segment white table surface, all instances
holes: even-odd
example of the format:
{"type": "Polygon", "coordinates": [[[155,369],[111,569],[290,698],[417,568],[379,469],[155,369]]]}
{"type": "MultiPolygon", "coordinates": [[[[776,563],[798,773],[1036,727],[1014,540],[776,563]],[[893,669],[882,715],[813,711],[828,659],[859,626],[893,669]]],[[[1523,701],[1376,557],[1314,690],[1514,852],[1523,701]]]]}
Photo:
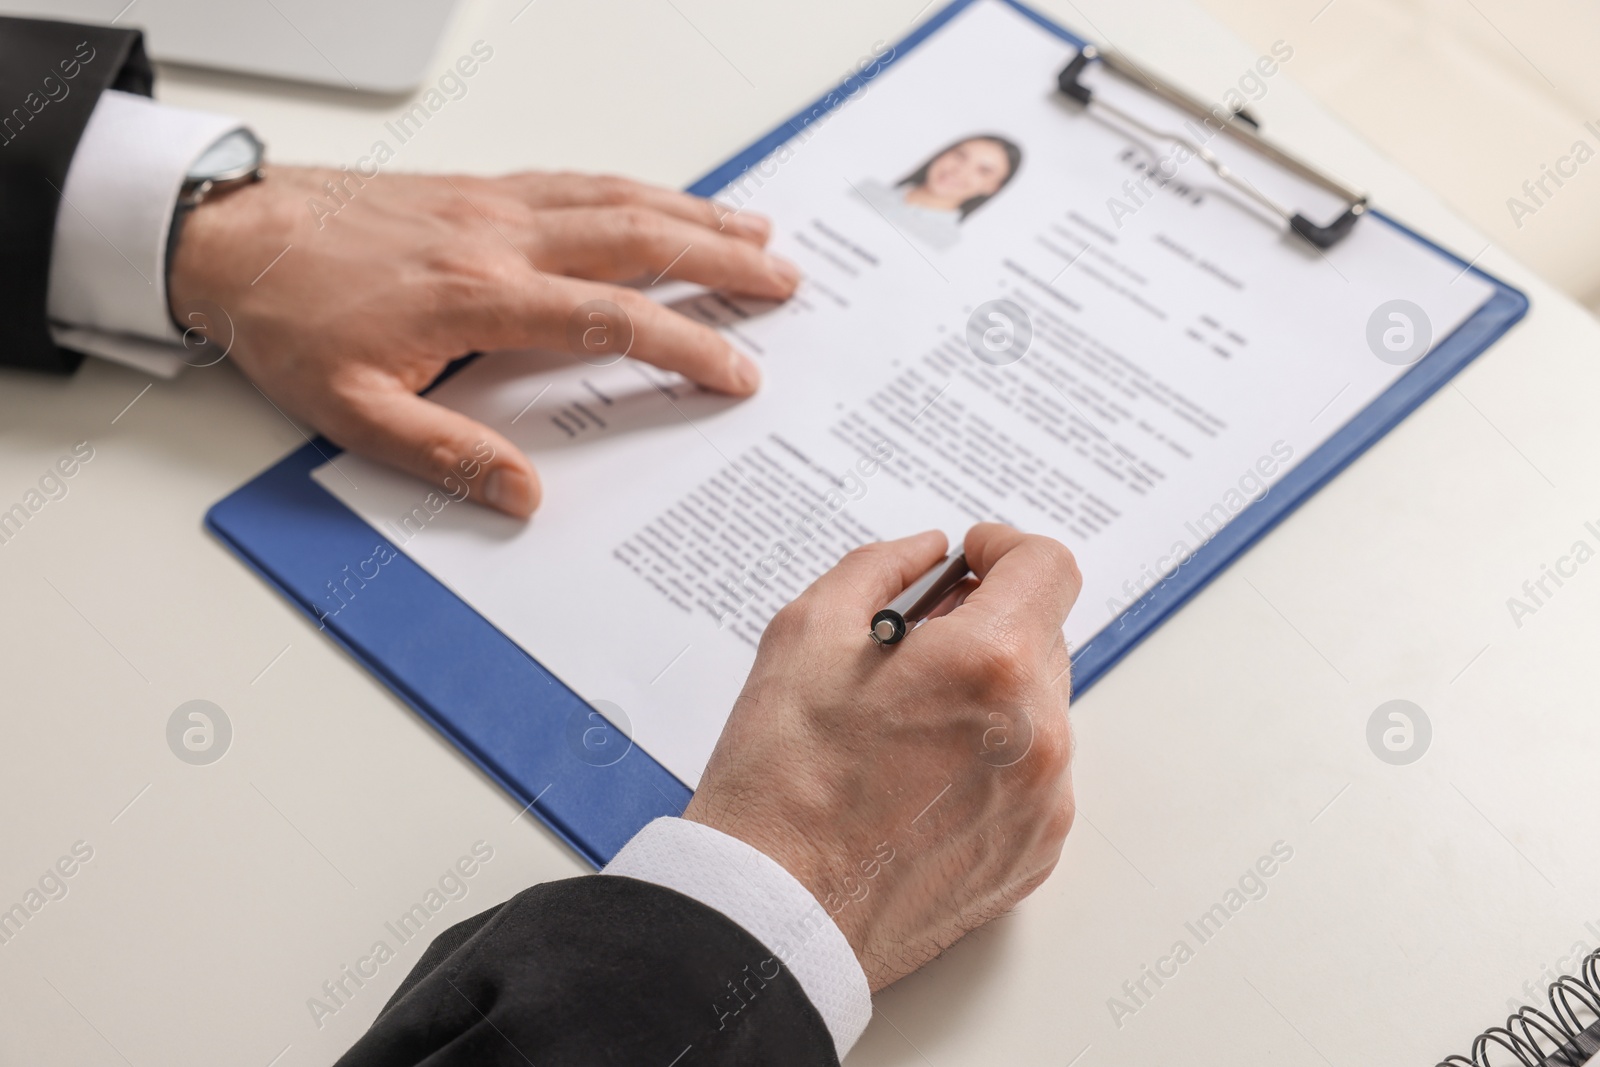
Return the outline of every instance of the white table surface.
{"type": "MultiPolygon", "coordinates": [[[[1292,86],[1292,61],[1256,107],[1271,133],[1373,191],[1378,204],[1528,292],[1531,317],[1212,585],[1075,706],[1080,816],[1056,874],[1030,901],[885,995],[852,1064],[1431,1063],[1504,1014],[1505,1000],[1600,927],[1600,867],[1588,822],[1600,736],[1595,709],[1600,563],[1585,567],[1518,629],[1504,602],[1599,519],[1600,325],[1501,253],[1292,86]],[[1279,838],[1296,852],[1249,907],[1119,1028],[1106,1005],[1279,838]],[[1393,697],[1417,701],[1434,722],[1432,750],[1410,767],[1384,765],[1365,746],[1369,713],[1393,697]]],[[[10,906],[77,840],[95,854],[0,952],[0,1064],[328,1064],[363,1030],[421,951],[413,942],[319,1029],[305,1003],[480,839],[495,855],[434,921],[437,930],[534,882],[582,873],[583,865],[201,528],[204,509],[303,439],[226,364],[166,382],[93,360],[71,379],[0,373],[0,508],[8,507],[77,441],[91,441],[95,456],[0,554],[0,907],[10,906]],[[235,730],[228,754],[209,767],[180,763],[164,739],[169,714],[196,697],[224,707],[235,730]]],[[[782,6],[719,0],[510,0],[469,4],[437,54],[439,70],[482,38],[495,57],[398,157],[401,168],[612,170],[680,186],[815,96],[918,15],[916,2],[825,0],[782,6]]],[[[195,71],[165,70],[158,96],[246,117],[283,162],[353,163],[398,104],[195,71]]],[[[1212,97],[1243,73],[1255,55],[1185,0],[1039,2],[1062,22],[1133,52],[1212,97]]]]}

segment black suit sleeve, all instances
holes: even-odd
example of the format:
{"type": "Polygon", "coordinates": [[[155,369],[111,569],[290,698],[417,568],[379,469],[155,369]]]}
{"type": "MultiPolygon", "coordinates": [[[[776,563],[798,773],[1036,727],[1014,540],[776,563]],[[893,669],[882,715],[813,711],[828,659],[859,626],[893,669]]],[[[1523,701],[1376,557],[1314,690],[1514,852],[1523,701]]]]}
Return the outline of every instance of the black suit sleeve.
{"type": "Polygon", "coordinates": [[[672,890],[629,878],[594,875],[535,886],[505,903],[441,933],[367,1032],[339,1062],[338,1067],[593,1067],[603,1065],[812,1067],[838,1064],[831,1036],[797,981],[762,943],[720,913],[672,890]]]}
{"type": "Polygon", "coordinates": [[[49,272],[57,210],[73,210],[60,204],[66,175],[80,138],[101,93],[108,87],[149,96],[153,76],[137,30],[0,16],[0,364],[63,373],[76,369],[83,356],[57,347],[51,338],[47,314],[49,272]]]}

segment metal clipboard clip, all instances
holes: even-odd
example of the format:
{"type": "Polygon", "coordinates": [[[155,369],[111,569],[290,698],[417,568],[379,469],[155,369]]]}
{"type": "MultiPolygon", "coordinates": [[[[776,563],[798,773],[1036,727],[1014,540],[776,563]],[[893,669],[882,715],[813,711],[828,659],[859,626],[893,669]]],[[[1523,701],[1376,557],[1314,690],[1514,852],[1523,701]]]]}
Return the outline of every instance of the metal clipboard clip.
{"type": "Polygon", "coordinates": [[[1093,45],[1085,45],[1058,75],[1059,90],[1088,109],[1092,105],[1149,136],[1181,145],[1212,169],[1220,179],[1282,220],[1289,229],[1319,249],[1329,249],[1343,239],[1367,210],[1368,196],[1317,170],[1260,136],[1255,119],[1242,109],[1224,118],[1221,113],[1175,86],[1144,71],[1114,52],[1103,52],[1093,45]],[[1295,175],[1331,193],[1346,204],[1345,212],[1323,226],[1271,199],[1220,161],[1202,144],[1179,132],[1158,129],[1094,94],[1080,79],[1090,63],[1098,61],[1109,71],[1141,87],[1163,101],[1201,120],[1209,129],[1217,129],[1295,175]]]}

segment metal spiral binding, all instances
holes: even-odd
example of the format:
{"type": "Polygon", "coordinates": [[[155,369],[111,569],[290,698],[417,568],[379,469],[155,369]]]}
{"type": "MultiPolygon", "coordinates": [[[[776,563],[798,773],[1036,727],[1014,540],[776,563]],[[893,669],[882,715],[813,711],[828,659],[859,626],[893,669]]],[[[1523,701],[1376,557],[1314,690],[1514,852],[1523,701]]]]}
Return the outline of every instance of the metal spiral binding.
{"type": "Polygon", "coordinates": [[[1548,1011],[1528,1005],[1520,1009],[1501,1026],[1490,1027],[1474,1040],[1469,1057],[1454,1053],[1438,1063],[1437,1067],[1581,1067],[1600,1051],[1600,949],[1586,956],[1577,975],[1564,975],[1548,987],[1548,1011]]]}

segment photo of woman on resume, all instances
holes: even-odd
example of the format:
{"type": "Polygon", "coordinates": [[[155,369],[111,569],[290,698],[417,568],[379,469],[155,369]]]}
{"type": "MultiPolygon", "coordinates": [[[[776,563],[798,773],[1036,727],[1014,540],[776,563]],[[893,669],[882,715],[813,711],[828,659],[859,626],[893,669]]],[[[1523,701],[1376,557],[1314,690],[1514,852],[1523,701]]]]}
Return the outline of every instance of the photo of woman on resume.
{"type": "Polygon", "coordinates": [[[864,200],[894,226],[908,236],[934,249],[948,249],[959,241],[962,225],[969,216],[1008,184],[1019,169],[1023,155],[1019,146],[1010,139],[994,134],[978,134],[961,139],[942,149],[892,187],[871,178],[857,186],[864,200]]]}

